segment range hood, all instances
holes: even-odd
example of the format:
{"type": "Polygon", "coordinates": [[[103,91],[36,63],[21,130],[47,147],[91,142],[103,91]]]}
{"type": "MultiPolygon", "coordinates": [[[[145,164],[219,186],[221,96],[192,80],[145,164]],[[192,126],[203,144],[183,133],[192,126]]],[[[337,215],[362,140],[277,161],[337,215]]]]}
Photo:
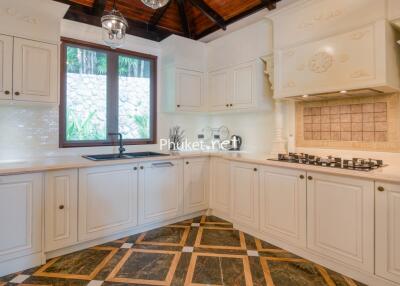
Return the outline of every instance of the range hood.
{"type": "Polygon", "coordinates": [[[294,96],[286,99],[297,101],[317,101],[331,99],[342,99],[348,97],[358,97],[373,96],[377,96],[385,94],[389,94],[398,92],[398,90],[387,86],[382,87],[358,89],[339,91],[322,93],[312,94],[310,95],[294,96]]]}
{"type": "Polygon", "coordinates": [[[282,99],[303,100],[317,100],[358,96],[371,96],[399,92],[400,88],[400,46],[396,43],[400,38],[400,34],[385,20],[380,20],[363,27],[319,40],[293,46],[279,50],[275,54],[275,84],[274,97],[282,99]]]}

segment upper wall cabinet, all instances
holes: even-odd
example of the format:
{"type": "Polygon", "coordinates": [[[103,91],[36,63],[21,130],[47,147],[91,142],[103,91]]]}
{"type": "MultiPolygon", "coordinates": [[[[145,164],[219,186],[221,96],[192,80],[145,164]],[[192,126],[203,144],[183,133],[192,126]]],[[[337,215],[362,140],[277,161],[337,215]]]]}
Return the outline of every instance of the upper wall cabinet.
{"type": "Polygon", "coordinates": [[[9,36],[0,35],[0,99],[5,99],[7,100],[12,99],[12,66],[13,44],[13,38],[9,36]]]}
{"type": "Polygon", "coordinates": [[[162,47],[162,53],[161,62],[163,107],[166,112],[200,112],[206,110],[204,73],[205,69],[206,55],[205,44],[188,39],[176,36],[171,36],[161,43],[162,47]]]}
{"type": "Polygon", "coordinates": [[[30,102],[53,103],[57,103],[58,99],[58,49],[57,45],[0,35],[0,99],[30,102]]]}
{"type": "Polygon", "coordinates": [[[259,59],[227,68],[211,72],[208,75],[208,85],[209,89],[208,96],[208,107],[209,111],[247,110],[264,109],[268,107],[269,98],[265,92],[263,73],[263,65],[259,59]]]}
{"type": "MultiPolygon", "coordinates": [[[[298,44],[317,40],[332,35],[349,31],[361,26],[386,18],[386,0],[323,0],[302,0],[293,5],[290,5],[273,13],[269,16],[273,21],[274,25],[274,49],[280,49],[298,44]]],[[[398,2],[398,0],[389,0],[393,2],[398,2]]]]}
{"type": "Polygon", "coordinates": [[[324,93],[345,90],[365,88],[375,88],[386,92],[395,90],[399,88],[399,71],[395,64],[398,51],[396,45],[395,32],[386,21],[382,20],[370,25],[352,31],[294,47],[277,50],[275,54],[275,97],[280,98],[310,94],[324,93]]]}
{"type": "Polygon", "coordinates": [[[57,61],[57,46],[50,44],[16,38],[14,40],[14,60],[13,83],[14,100],[42,102],[57,103],[57,80],[58,76],[57,61]]]}

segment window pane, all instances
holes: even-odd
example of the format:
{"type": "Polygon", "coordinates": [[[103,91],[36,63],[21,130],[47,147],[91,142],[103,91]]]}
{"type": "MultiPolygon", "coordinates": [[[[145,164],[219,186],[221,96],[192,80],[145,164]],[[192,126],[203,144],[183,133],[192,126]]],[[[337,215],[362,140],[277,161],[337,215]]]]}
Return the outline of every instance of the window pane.
{"type": "Polygon", "coordinates": [[[66,46],[66,67],[67,71],[66,80],[66,141],[97,140],[105,140],[107,137],[107,54],[101,52],[70,46],[66,46]]]}
{"type": "Polygon", "coordinates": [[[149,60],[141,59],[129,56],[119,56],[119,132],[121,132],[126,139],[150,139],[150,113],[151,93],[150,95],[151,87],[151,64],[149,60]]]}

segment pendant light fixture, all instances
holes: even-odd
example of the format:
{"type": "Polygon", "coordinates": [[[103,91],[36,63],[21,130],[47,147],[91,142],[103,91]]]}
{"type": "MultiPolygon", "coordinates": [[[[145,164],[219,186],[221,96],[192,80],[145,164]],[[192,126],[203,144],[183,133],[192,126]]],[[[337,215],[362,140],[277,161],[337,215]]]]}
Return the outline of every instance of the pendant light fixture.
{"type": "Polygon", "coordinates": [[[128,24],[126,20],[120,12],[116,8],[116,0],[114,0],[113,7],[111,11],[104,15],[101,19],[103,40],[107,45],[113,49],[119,47],[123,44],[125,37],[127,27],[128,29],[128,24]]]}
{"type": "Polygon", "coordinates": [[[141,0],[145,5],[153,9],[158,9],[166,5],[170,0],[141,0]]]}

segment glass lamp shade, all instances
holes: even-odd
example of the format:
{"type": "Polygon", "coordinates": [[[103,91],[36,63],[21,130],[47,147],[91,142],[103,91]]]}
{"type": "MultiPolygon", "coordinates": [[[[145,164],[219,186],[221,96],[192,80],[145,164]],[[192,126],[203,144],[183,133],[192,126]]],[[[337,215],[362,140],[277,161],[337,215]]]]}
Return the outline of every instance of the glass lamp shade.
{"type": "Polygon", "coordinates": [[[110,47],[114,49],[121,46],[124,42],[126,31],[128,24],[126,20],[119,11],[113,9],[111,12],[105,15],[101,18],[102,26],[102,30],[103,41],[110,47]]]}
{"type": "Polygon", "coordinates": [[[145,5],[153,9],[158,9],[166,5],[170,0],[141,0],[145,5]]]}

